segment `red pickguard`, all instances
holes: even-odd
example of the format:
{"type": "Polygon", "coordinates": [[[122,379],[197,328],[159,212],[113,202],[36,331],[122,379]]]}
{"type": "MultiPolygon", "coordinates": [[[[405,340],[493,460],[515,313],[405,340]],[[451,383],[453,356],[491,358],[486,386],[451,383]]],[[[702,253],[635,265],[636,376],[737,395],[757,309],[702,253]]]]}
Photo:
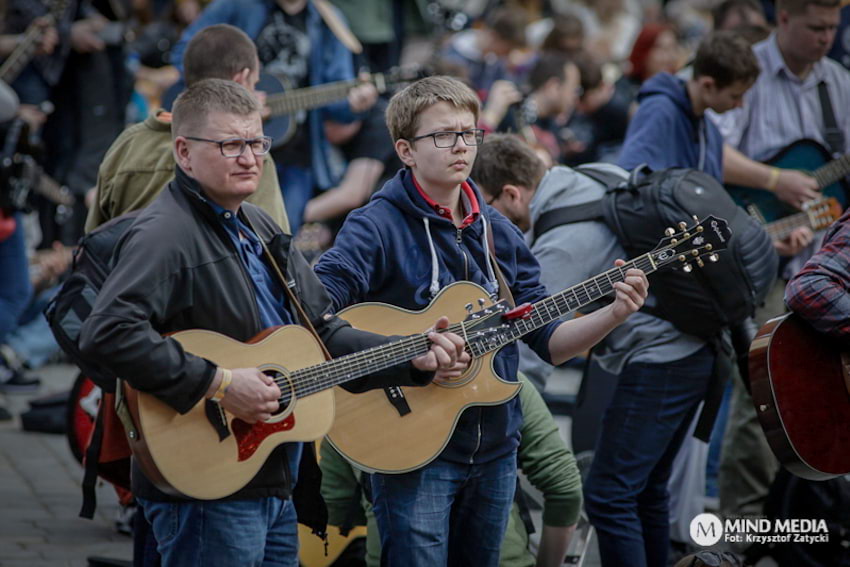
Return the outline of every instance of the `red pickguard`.
{"type": "Polygon", "coordinates": [[[820,480],[850,473],[850,396],[842,374],[841,350],[834,341],[819,333],[794,314],[770,322],[761,329],[750,350],[750,376],[754,403],[768,442],[779,460],[793,473],[804,478],[820,480]]]}
{"type": "Polygon", "coordinates": [[[277,432],[291,430],[295,424],[295,419],[294,412],[285,419],[279,422],[273,423],[260,422],[253,424],[249,424],[238,418],[233,420],[231,424],[232,431],[237,441],[238,451],[238,461],[241,462],[247,460],[252,456],[263,441],[270,435],[277,432]]]}

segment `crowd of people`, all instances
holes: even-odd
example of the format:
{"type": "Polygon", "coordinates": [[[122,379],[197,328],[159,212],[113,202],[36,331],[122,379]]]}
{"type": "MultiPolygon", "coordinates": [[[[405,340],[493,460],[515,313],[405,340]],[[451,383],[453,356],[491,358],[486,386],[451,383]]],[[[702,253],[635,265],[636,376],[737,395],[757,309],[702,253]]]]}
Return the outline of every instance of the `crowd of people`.
{"type": "MultiPolygon", "coordinates": [[[[3,396],[39,390],[38,367],[63,356],[41,312],[67,276],[79,237],[128,212],[141,211],[114,255],[114,267],[81,329],[80,348],[136,389],[151,394],[182,414],[197,404],[221,408],[249,424],[267,420],[279,410],[280,384],[256,368],[226,368],[186,352],[166,333],[200,327],[246,342],[266,328],[287,324],[305,325],[335,358],[397,339],[357,329],[335,313],[355,304],[381,301],[411,312],[426,309],[455,281],[474,282],[490,299],[532,304],[628,260],[626,250],[610,227],[595,219],[563,224],[534,239],[530,231],[547,211],[599,201],[607,189],[591,172],[624,180],[636,169],[693,168],[726,185],[767,192],[785,212],[806,210],[824,188],[806,172],[770,165],[772,158],[799,140],[817,141],[833,158],[845,154],[850,128],[850,9],[839,0],[479,0],[460,4],[435,0],[7,0],[0,2],[0,169],[0,419],[11,420],[3,396]]],[[[225,499],[208,501],[177,498],[137,465],[131,474],[139,513],[136,536],[153,542],[136,564],[261,565],[298,565],[297,519],[322,535],[325,522],[346,528],[369,521],[369,565],[561,565],[582,509],[597,533],[602,566],[666,566],[692,549],[681,530],[712,496],[722,518],[759,517],[779,466],[764,436],[745,381],[720,335],[716,341],[688,334],[651,309],[659,302],[643,272],[630,268],[613,287],[614,300],[579,317],[539,325],[493,357],[493,369],[503,380],[525,383],[517,398],[463,409],[439,456],[400,475],[356,468],[330,443],[321,443],[321,482],[312,444],[283,443],[246,487],[225,499]],[[582,474],[540,396],[555,367],[592,349],[594,363],[619,379],[600,425],[592,463],[582,474]],[[517,493],[518,467],[545,495],[542,534],[533,553],[517,493]],[[722,368],[730,368],[709,444],[691,436],[722,368]],[[697,470],[695,483],[670,482],[687,472],[697,470]]],[[[845,216],[826,235],[802,224],[771,243],[782,269],[753,320],[759,325],[791,308],[825,334],[847,337],[845,216]]],[[[408,362],[345,385],[352,392],[451,385],[474,362],[449,313],[434,313],[427,350],[408,362]]],[[[738,565],[741,548],[686,556],[681,565],[738,565]]]]}

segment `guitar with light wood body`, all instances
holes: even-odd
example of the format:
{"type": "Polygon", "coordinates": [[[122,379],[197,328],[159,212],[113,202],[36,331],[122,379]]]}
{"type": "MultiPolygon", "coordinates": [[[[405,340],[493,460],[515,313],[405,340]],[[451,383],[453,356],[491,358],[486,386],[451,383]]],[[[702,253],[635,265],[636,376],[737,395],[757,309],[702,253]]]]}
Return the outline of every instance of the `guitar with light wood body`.
{"type": "Polygon", "coordinates": [[[418,469],[435,459],[449,442],[462,411],[469,407],[502,404],[517,395],[521,384],[504,380],[493,372],[493,359],[498,349],[528,333],[614,292],[613,284],[624,279],[626,270],[636,267],[648,274],[668,266],[682,265],[693,260],[701,266],[703,254],[715,259],[714,253],[726,247],[730,234],[726,221],[711,216],[692,227],[680,226],[682,233],[671,232],[654,250],[627,263],[536,303],[509,310],[504,301],[493,304],[484,289],[471,282],[456,282],[443,289],[427,308],[421,311],[413,311],[381,303],[363,303],[343,310],[338,315],[357,328],[387,334],[404,334],[421,328],[438,313],[447,315],[452,320],[459,319],[477,303],[485,307],[480,313],[495,325],[492,333],[467,341],[467,348],[473,359],[467,371],[460,377],[445,383],[433,383],[421,388],[400,387],[355,394],[335,388],[337,416],[327,438],[337,450],[356,467],[367,472],[403,473],[418,469]]]}
{"type": "MultiPolygon", "coordinates": [[[[310,332],[296,324],[265,330],[247,344],[208,330],[188,330],[169,335],[187,351],[226,368],[257,368],[273,377],[281,390],[280,411],[265,422],[250,424],[234,417],[217,404],[202,400],[186,413],[181,414],[154,396],[137,390],[124,383],[124,390],[135,428],[128,432],[129,445],[147,478],[167,494],[206,500],[223,498],[239,490],[254,477],[273,450],[282,443],[317,440],[327,433],[334,419],[334,386],[407,362],[429,350],[432,342],[421,332],[363,351],[326,361],[319,344],[310,332]]],[[[449,326],[447,330],[476,340],[475,328],[485,317],[449,326]]]]}

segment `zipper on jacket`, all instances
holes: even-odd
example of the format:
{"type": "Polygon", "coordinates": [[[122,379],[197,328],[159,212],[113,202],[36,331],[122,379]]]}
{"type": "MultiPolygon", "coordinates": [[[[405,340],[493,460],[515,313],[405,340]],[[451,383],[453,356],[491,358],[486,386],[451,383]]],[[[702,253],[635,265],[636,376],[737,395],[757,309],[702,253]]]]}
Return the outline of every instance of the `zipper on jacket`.
{"type": "Polygon", "coordinates": [[[456,242],[458,249],[463,257],[464,263],[464,279],[468,281],[469,279],[469,272],[468,268],[469,260],[465,250],[462,245],[462,228],[456,228],[456,242]]]}

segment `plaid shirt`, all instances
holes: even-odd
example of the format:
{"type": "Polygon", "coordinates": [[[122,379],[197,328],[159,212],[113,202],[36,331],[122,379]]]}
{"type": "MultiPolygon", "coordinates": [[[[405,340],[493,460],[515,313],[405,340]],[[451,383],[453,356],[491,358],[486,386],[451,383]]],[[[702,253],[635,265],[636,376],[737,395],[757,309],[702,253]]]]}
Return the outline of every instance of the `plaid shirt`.
{"type": "Polygon", "coordinates": [[[823,246],[788,283],[785,293],[785,300],[791,310],[797,313],[819,331],[843,339],[850,339],[850,271],[850,210],[828,229],[823,246]]]}

